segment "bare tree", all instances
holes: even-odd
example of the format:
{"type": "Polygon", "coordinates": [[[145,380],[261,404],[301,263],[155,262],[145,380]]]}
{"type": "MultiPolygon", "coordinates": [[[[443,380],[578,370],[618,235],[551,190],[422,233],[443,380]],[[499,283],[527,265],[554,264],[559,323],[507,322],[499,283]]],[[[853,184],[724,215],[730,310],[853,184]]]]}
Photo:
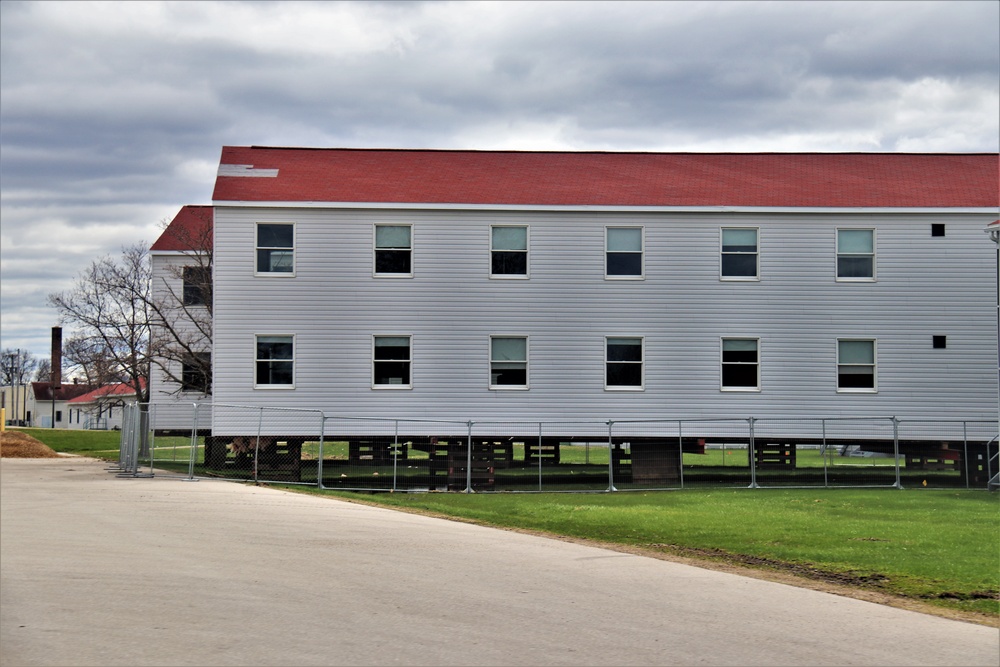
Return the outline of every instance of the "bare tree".
{"type": "MultiPolygon", "coordinates": [[[[166,380],[176,386],[175,394],[184,391],[197,391],[205,395],[212,394],[211,370],[212,366],[211,356],[213,316],[213,244],[213,232],[211,224],[197,226],[187,226],[170,229],[170,233],[180,249],[181,262],[167,263],[166,276],[159,278],[153,286],[149,306],[151,319],[150,358],[161,369],[166,380]]],[[[170,225],[165,221],[160,225],[165,228],[170,225]]]]}
{"type": "Polygon", "coordinates": [[[65,292],[49,294],[49,304],[58,310],[61,323],[74,325],[78,336],[102,347],[106,352],[116,372],[135,388],[137,400],[143,403],[148,401],[150,302],[151,279],[148,254],[145,243],[124,247],[119,258],[107,256],[95,261],[82,272],[73,288],[65,292]]]}
{"type": "Polygon", "coordinates": [[[33,373],[38,365],[37,359],[27,350],[6,348],[2,352],[2,365],[0,365],[0,384],[7,386],[17,386],[26,384],[31,378],[33,373]]]}
{"type": "Polygon", "coordinates": [[[37,364],[34,375],[33,381],[38,382],[45,382],[47,383],[51,381],[51,362],[49,358],[45,357],[40,359],[37,364]]]}
{"type": "Polygon", "coordinates": [[[83,375],[85,383],[92,386],[101,386],[125,380],[111,353],[101,339],[79,335],[74,335],[63,345],[63,358],[83,375]]]}

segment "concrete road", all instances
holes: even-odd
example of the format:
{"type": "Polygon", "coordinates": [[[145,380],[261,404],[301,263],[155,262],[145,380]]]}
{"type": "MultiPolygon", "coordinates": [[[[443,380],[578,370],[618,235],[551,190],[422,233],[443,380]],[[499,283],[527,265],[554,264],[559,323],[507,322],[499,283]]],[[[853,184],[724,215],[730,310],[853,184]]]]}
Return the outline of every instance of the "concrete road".
{"type": "Polygon", "coordinates": [[[119,479],[104,470],[104,464],[89,459],[1,460],[0,469],[0,664],[6,667],[29,665],[435,665],[997,665],[1000,660],[999,630],[792,587],[603,549],[235,483],[170,479],[119,479]]]}

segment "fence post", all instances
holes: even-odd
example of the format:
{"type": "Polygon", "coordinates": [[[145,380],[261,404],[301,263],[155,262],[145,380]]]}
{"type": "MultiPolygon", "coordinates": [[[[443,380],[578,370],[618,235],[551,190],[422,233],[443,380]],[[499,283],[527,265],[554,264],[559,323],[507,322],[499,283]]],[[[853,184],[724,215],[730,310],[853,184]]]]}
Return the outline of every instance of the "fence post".
{"type": "Polygon", "coordinates": [[[963,451],[962,458],[964,469],[964,475],[966,479],[966,488],[969,489],[970,487],[968,443],[967,425],[967,421],[963,420],[962,422],[963,426],[963,451]]]}
{"type": "Polygon", "coordinates": [[[823,459],[824,463],[823,467],[824,473],[824,487],[829,487],[828,472],[827,441],[826,440],[826,418],[821,418],[822,445],[821,450],[823,454],[823,459]]]}
{"type": "MultiPolygon", "coordinates": [[[[542,475],[541,455],[537,456],[538,472],[538,477],[539,491],[542,491],[543,486],[542,475]]],[[[540,455],[542,443],[543,424],[539,421],[538,426],[538,445],[536,450],[540,455]]],[[[525,444],[527,450],[527,441],[525,444]]]]}
{"type": "Polygon", "coordinates": [[[317,474],[317,487],[322,490],[326,488],[323,483],[323,470],[325,427],[326,417],[325,413],[320,413],[320,431],[318,447],[317,474]]]}
{"type": "Polygon", "coordinates": [[[473,422],[469,421],[467,424],[467,456],[466,479],[466,486],[465,493],[472,493],[472,428],[473,422]]]}
{"type": "Polygon", "coordinates": [[[254,456],[253,471],[253,480],[256,484],[258,481],[258,472],[260,445],[260,441],[262,426],[264,408],[260,406],[259,410],[258,425],[254,456]]]}
{"type": "Polygon", "coordinates": [[[609,461],[608,466],[609,484],[607,492],[613,492],[617,490],[614,484],[614,453],[612,432],[613,428],[613,421],[609,420],[607,423],[608,429],[608,443],[609,461]]]}
{"type": "Polygon", "coordinates": [[[754,430],[755,417],[748,418],[749,434],[749,439],[748,454],[751,470],[751,483],[749,487],[754,489],[759,488],[756,480],[756,476],[754,430]]]}
{"type": "Polygon", "coordinates": [[[683,422],[678,419],[678,433],[679,455],[680,486],[682,490],[684,487],[684,463],[683,440],[682,430],[683,426],[683,422]]]}
{"type": "Polygon", "coordinates": [[[397,488],[398,466],[398,456],[400,447],[399,438],[398,420],[394,420],[393,453],[393,474],[391,491],[395,491],[397,488]]]}
{"type": "Polygon", "coordinates": [[[185,481],[199,481],[194,478],[194,469],[197,452],[198,424],[199,422],[199,411],[200,405],[197,403],[193,403],[193,415],[190,444],[189,467],[189,474],[185,481]]]}
{"type": "Polygon", "coordinates": [[[899,420],[894,416],[892,417],[893,431],[894,457],[895,463],[895,476],[896,480],[894,486],[898,489],[902,489],[900,471],[899,448],[898,428],[899,420]]]}

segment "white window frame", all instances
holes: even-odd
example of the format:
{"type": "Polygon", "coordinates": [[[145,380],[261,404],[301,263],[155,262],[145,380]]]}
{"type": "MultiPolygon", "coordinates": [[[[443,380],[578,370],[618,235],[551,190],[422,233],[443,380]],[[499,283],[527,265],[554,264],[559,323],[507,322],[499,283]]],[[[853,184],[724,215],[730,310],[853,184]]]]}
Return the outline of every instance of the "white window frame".
{"type": "MultiPolygon", "coordinates": [[[[391,334],[382,333],[372,335],[371,344],[371,388],[374,390],[405,390],[412,389],[413,385],[413,338],[412,334],[403,334],[399,333],[391,334]],[[378,338],[406,338],[408,342],[408,356],[405,361],[408,365],[408,382],[399,384],[376,383],[376,364],[379,361],[391,361],[389,360],[377,360],[375,356],[376,342],[378,338]]],[[[393,361],[403,361],[401,360],[390,360],[393,361]]]]}
{"type": "Polygon", "coordinates": [[[253,341],[254,360],[253,371],[253,383],[254,389],[269,390],[286,390],[295,388],[296,370],[297,343],[295,334],[283,333],[255,333],[253,341]],[[292,358],[279,360],[285,362],[291,362],[292,366],[292,380],[291,384],[262,384],[258,382],[257,365],[260,362],[269,360],[262,360],[257,358],[257,353],[258,339],[261,337],[283,337],[291,339],[292,349],[292,358]]]}
{"type": "Polygon", "coordinates": [[[412,223],[381,222],[373,224],[372,231],[372,275],[376,278],[386,278],[390,279],[399,278],[412,278],[414,274],[415,253],[414,252],[415,243],[414,234],[414,227],[412,223]],[[409,229],[409,260],[410,272],[402,273],[379,272],[377,269],[377,258],[379,250],[401,250],[403,249],[384,248],[380,248],[377,241],[378,231],[379,227],[404,227],[409,229]]]}
{"type": "Polygon", "coordinates": [[[489,265],[490,279],[509,280],[524,280],[530,278],[530,226],[523,224],[498,224],[494,225],[490,225],[490,248],[489,265]],[[525,273],[521,274],[505,274],[493,272],[493,256],[494,252],[522,252],[515,250],[494,249],[493,245],[494,237],[494,230],[500,228],[511,228],[524,229],[525,233],[525,248],[523,252],[525,257],[525,273]]]}
{"type": "MultiPolygon", "coordinates": [[[[497,334],[489,336],[489,389],[503,391],[510,390],[519,391],[528,390],[530,387],[530,341],[528,335],[516,334],[497,334]],[[525,356],[523,360],[525,376],[525,383],[521,385],[498,384],[494,382],[493,364],[498,360],[493,360],[493,343],[495,339],[523,339],[525,344],[525,356]]],[[[508,360],[507,363],[522,363],[522,360],[508,360]]]]}
{"type": "Polygon", "coordinates": [[[257,221],[254,226],[254,254],[253,259],[254,275],[259,277],[292,278],[296,277],[297,267],[297,255],[296,251],[297,243],[297,226],[295,222],[283,221],[257,221]],[[292,257],[292,270],[289,272],[267,271],[260,271],[258,264],[258,253],[262,250],[287,250],[287,248],[258,245],[259,239],[259,227],[262,225],[290,225],[292,228],[292,245],[290,249],[292,257]]]}
{"type": "Polygon", "coordinates": [[[720,228],[719,245],[720,258],[719,263],[719,277],[721,281],[746,282],[760,282],[760,228],[756,226],[725,226],[720,228]],[[755,250],[753,253],[745,252],[725,252],[724,236],[726,230],[732,230],[747,231],[751,230],[755,232],[755,250]],[[723,265],[723,260],[725,256],[730,255],[743,256],[741,255],[754,255],[755,261],[755,272],[753,276],[728,276],[724,274],[723,265]]]}
{"type": "Polygon", "coordinates": [[[645,385],[645,366],[646,362],[645,347],[645,336],[622,334],[620,335],[608,335],[604,337],[604,369],[605,391],[644,391],[645,385]],[[613,339],[639,339],[640,353],[641,357],[639,362],[611,362],[608,358],[608,351],[609,341],[613,339]],[[640,385],[612,385],[608,384],[608,363],[629,363],[633,364],[637,363],[640,367],[640,385]]]}
{"type": "MultiPolygon", "coordinates": [[[[869,227],[838,227],[836,230],[835,249],[835,264],[834,269],[837,282],[863,282],[865,283],[876,282],[877,278],[877,233],[875,228],[869,227]],[[840,247],[840,233],[843,231],[863,231],[871,233],[872,243],[872,252],[870,253],[872,269],[871,270],[871,276],[859,277],[841,277],[839,270],[839,261],[842,255],[847,256],[861,256],[861,253],[842,253],[840,247]]],[[[868,256],[868,252],[863,255],[868,256]]]]}
{"type": "Polygon", "coordinates": [[[862,393],[869,394],[878,392],[878,354],[877,350],[878,344],[876,338],[856,337],[843,337],[837,339],[836,360],[837,360],[836,371],[836,384],[838,393],[862,393]],[[872,355],[872,364],[842,363],[840,357],[840,342],[864,342],[871,343],[872,355]],[[840,387],[840,372],[841,366],[859,366],[870,367],[872,372],[872,387],[840,387]]]}
{"type": "Polygon", "coordinates": [[[761,392],[761,342],[759,337],[749,336],[725,336],[720,339],[720,390],[724,392],[761,392]],[[754,386],[729,386],[724,383],[724,370],[727,365],[734,366],[747,366],[752,364],[746,362],[725,362],[725,341],[753,341],[756,346],[756,360],[752,365],[756,367],[756,382],[754,386]]]}
{"type": "Polygon", "coordinates": [[[605,226],[604,242],[604,248],[605,280],[645,280],[645,233],[644,225],[623,225],[609,225],[605,226]],[[610,251],[608,247],[609,233],[613,229],[632,229],[639,230],[640,246],[638,253],[640,256],[640,270],[638,275],[633,274],[625,275],[610,275],[608,272],[609,268],[608,263],[608,256],[611,252],[635,254],[635,251],[610,251]]]}

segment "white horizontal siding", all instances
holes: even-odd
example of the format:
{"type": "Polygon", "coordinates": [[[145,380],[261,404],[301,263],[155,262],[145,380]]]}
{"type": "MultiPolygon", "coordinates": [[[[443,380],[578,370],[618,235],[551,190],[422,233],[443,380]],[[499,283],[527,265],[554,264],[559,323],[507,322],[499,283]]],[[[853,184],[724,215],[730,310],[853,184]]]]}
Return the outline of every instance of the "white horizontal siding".
{"type": "Polygon", "coordinates": [[[982,230],[991,216],[953,214],[786,214],[431,211],[218,208],[215,220],[215,399],[221,403],[319,408],[338,415],[456,419],[577,419],[718,416],[875,415],[986,419],[995,414],[997,383],[995,252],[982,230]],[[878,394],[836,393],[836,338],[857,336],[878,338],[878,394]],[[295,390],[253,389],[254,333],[296,334],[295,390]],[[835,238],[837,226],[877,227],[877,283],[835,282],[835,238]],[[719,386],[719,340],[723,335],[761,338],[761,392],[721,392],[719,386]],[[530,224],[530,280],[489,280],[489,225],[500,223],[530,224]],[[254,222],[296,222],[296,277],[254,277],[254,222]],[[394,391],[370,389],[372,334],[411,334],[413,389],[394,391]],[[489,391],[489,335],[524,335],[530,337],[530,391],[489,391]],[[645,390],[639,393],[604,390],[604,336],[643,335],[645,342],[645,390]],[[413,278],[372,278],[372,226],[375,222],[413,224],[413,278]],[[760,282],[719,281],[719,233],[722,226],[760,227],[760,282]],[[644,225],[645,280],[604,280],[604,229],[607,224],[644,225]],[[930,237],[931,221],[947,224],[946,237],[930,237]],[[931,335],[947,335],[948,349],[931,349],[931,335]]]}
{"type": "MultiPolygon", "coordinates": [[[[152,363],[150,369],[150,399],[155,420],[154,429],[173,429],[208,428],[208,415],[203,413],[198,417],[198,424],[194,426],[194,413],[193,406],[196,401],[204,401],[205,397],[196,392],[180,392],[177,383],[171,382],[158,364],[152,363]]],[[[183,309],[176,298],[183,297],[183,281],[176,270],[196,265],[196,260],[179,253],[151,253],[152,297],[165,306],[166,313],[174,312],[174,325],[181,333],[192,334],[197,332],[196,326],[183,316],[183,309]]],[[[167,336],[167,333],[154,328],[150,336],[167,336]]],[[[180,376],[180,367],[178,363],[172,371],[180,376]]]]}

